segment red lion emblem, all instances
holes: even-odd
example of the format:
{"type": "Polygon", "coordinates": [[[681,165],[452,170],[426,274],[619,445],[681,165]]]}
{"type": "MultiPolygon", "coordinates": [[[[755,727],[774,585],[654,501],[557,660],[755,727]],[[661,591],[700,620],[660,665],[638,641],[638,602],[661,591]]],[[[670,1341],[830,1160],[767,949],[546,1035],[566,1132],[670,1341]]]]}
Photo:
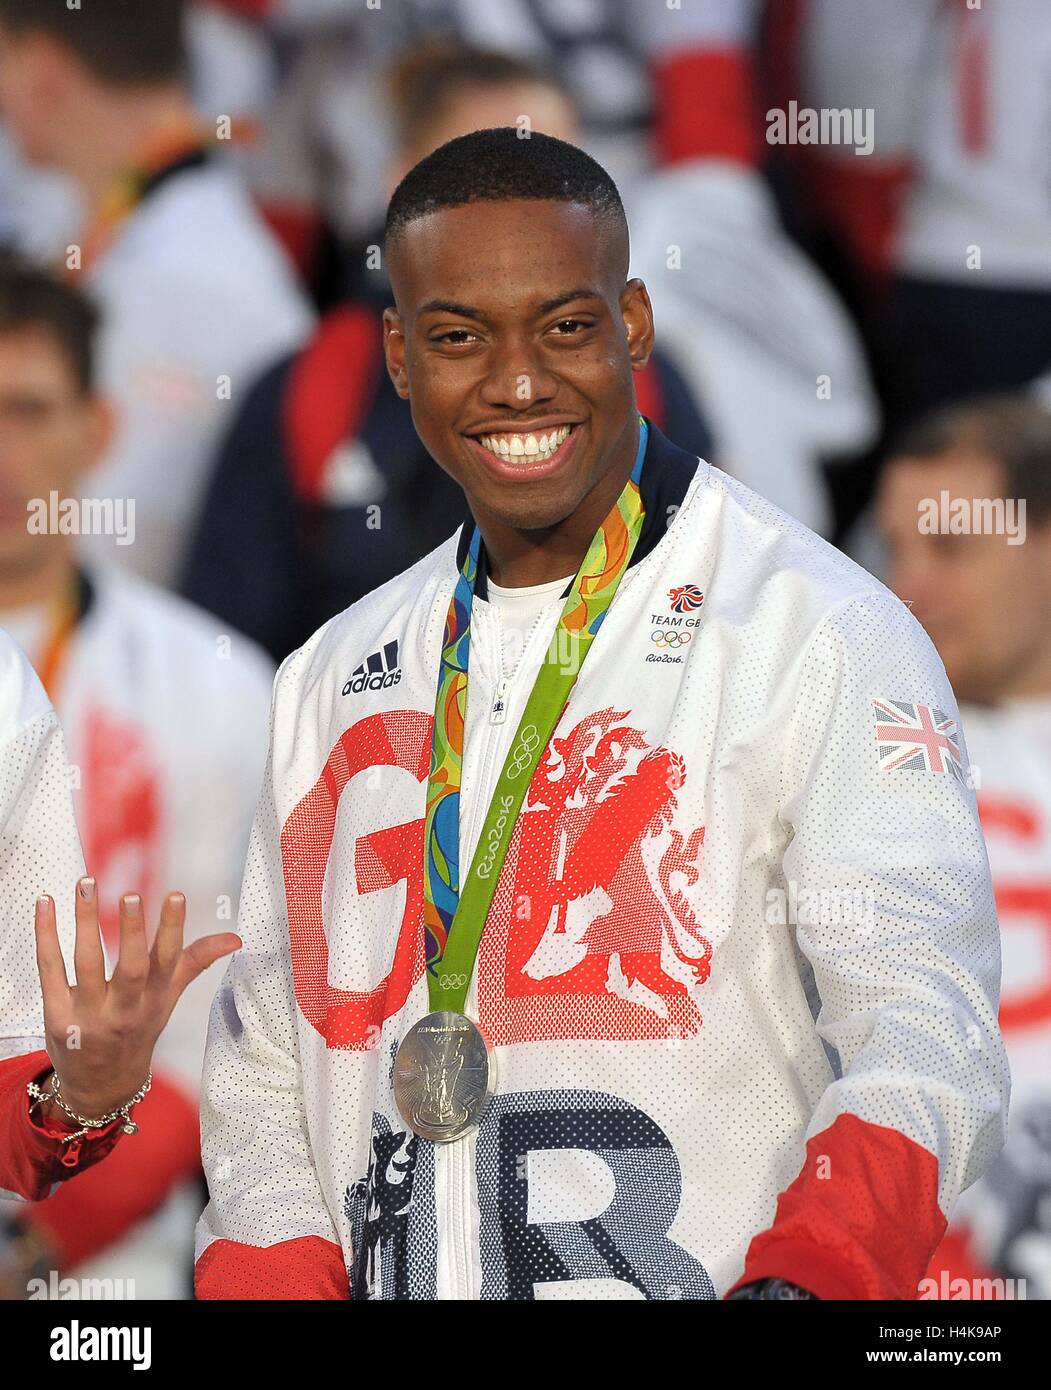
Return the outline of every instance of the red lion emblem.
{"type": "Polygon", "coordinates": [[[547,761],[537,768],[514,833],[479,955],[479,994],[482,1027],[494,1044],[529,1038],[620,1038],[689,1036],[701,1025],[693,994],[708,979],[712,950],[683,891],[699,879],[696,859],[705,834],[702,826],[685,836],[671,824],[686,773],[683,758],[665,747],[650,748],[638,730],[620,722],[628,712],[606,709],[581,720],[564,738],[553,738],[547,761]]]}

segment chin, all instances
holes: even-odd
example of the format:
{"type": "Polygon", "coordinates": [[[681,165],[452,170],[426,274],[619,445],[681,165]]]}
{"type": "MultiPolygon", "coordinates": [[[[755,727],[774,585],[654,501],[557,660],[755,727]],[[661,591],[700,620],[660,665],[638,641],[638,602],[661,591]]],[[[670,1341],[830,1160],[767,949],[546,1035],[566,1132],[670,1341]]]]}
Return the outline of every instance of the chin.
{"type": "Polygon", "coordinates": [[[574,506],[552,502],[511,508],[504,507],[491,509],[493,514],[501,524],[519,531],[542,531],[549,530],[565,520],[574,510],[574,506]]]}

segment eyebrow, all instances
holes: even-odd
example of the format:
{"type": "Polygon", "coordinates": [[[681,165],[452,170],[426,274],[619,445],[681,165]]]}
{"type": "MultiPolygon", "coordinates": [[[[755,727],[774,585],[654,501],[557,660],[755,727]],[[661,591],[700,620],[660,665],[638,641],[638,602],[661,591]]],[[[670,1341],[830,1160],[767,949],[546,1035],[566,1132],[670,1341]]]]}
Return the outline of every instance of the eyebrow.
{"type": "MultiPolygon", "coordinates": [[[[453,301],[436,298],[425,302],[418,311],[419,316],[429,313],[446,313],[483,322],[487,319],[482,310],[453,301]]],[[[567,304],[583,299],[601,298],[599,291],[589,287],[580,287],[560,294],[538,306],[534,317],[541,317],[567,304]]]]}
{"type": "Polygon", "coordinates": [[[580,287],[557,296],[539,306],[537,313],[538,317],[545,315],[569,303],[583,299],[602,298],[597,290],[589,287],[580,287]]]}
{"type": "Polygon", "coordinates": [[[481,310],[443,299],[432,299],[423,304],[418,311],[418,315],[434,312],[443,312],[457,316],[481,320],[485,318],[481,310]]]}

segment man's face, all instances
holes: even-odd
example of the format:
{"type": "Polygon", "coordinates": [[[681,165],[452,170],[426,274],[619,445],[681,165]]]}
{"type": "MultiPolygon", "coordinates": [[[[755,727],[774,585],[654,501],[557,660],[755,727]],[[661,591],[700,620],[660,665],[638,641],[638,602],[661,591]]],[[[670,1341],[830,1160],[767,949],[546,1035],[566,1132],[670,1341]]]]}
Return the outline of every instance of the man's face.
{"type": "Polygon", "coordinates": [[[46,562],[52,545],[63,538],[29,533],[27,505],[33,498],[47,499],[51,489],[57,490],[60,499],[79,495],[79,480],[103,450],[109,435],[108,411],[97,399],[80,392],[71,364],[55,339],[47,329],[32,327],[0,334],[0,582],[21,578],[46,562]]]}
{"type": "Polygon", "coordinates": [[[1024,544],[1008,544],[1006,534],[924,534],[919,525],[921,501],[940,498],[943,488],[951,498],[1003,498],[1005,486],[1001,465],[992,456],[961,450],[935,458],[891,460],[883,473],[877,503],[878,523],[889,552],[888,584],[904,601],[911,601],[913,613],[927,631],[938,650],[959,700],[995,704],[1051,639],[1051,525],[1038,526],[1027,518],[1024,544]]]}
{"type": "Polygon", "coordinates": [[[524,530],[551,527],[569,516],[624,456],[625,442],[633,439],[635,410],[631,373],[644,365],[652,349],[653,325],[648,297],[641,281],[624,282],[624,254],[615,230],[597,221],[586,208],[561,201],[482,202],[436,212],[409,224],[391,250],[389,266],[398,308],[384,315],[388,367],[400,395],[409,399],[416,431],[434,459],[464,488],[476,517],[524,530]]]}

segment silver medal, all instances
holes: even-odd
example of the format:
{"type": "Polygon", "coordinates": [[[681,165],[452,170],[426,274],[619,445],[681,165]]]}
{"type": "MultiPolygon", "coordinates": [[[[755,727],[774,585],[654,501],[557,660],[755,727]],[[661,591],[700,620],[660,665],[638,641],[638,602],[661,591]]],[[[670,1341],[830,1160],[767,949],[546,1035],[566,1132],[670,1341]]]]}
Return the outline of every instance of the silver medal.
{"type": "Polygon", "coordinates": [[[414,1133],[435,1143],[453,1142],[476,1128],[494,1090],[494,1061],[478,1026],[460,1012],[440,1011],[429,1014],[415,1024],[402,1041],[395,1060],[394,1095],[401,1117],[414,1133]]]}

